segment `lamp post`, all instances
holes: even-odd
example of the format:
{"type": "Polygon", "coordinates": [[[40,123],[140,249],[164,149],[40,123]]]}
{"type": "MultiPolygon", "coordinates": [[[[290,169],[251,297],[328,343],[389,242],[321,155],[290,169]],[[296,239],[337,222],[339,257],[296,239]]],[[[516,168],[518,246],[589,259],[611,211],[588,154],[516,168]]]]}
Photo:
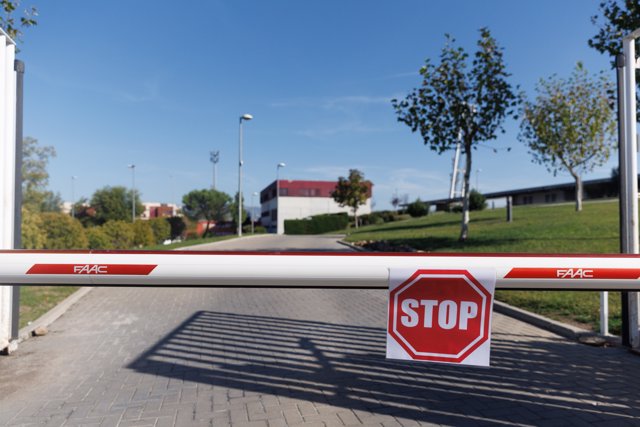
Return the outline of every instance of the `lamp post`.
{"type": "Polygon", "coordinates": [[[212,189],[216,190],[217,172],[217,163],[219,162],[220,156],[220,152],[216,150],[217,151],[211,151],[210,154],[210,160],[213,164],[213,176],[212,189]]]}
{"type": "Polygon", "coordinates": [[[75,218],[75,190],[74,186],[75,180],[79,177],[75,176],[71,176],[71,212],[72,218],[75,218]]]}
{"type": "Polygon", "coordinates": [[[279,188],[279,172],[280,168],[286,167],[286,163],[281,162],[277,164],[276,190],[276,199],[275,197],[276,203],[276,234],[280,234],[279,223],[279,199],[280,195],[279,188]]]}
{"type": "Polygon", "coordinates": [[[252,208],[251,217],[251,232],[253,235],[255,231],[254,227],[255,219],[255,210],[254,199],[258,194],[257,192],[253,192],[252,194],[251,203],[251,210],[252,208]]]}
{"type": "Polygon", "coordinates": [[[126,166],[132,170],[132,191],[131,195],[132,199],[132,223],[134,223],[136,214],[135,211],[135,164],[128,164],[130,165],[126,166]]]}
{"type": "Polygon", "coordinates": [[[237,235],[242,237],[242,177],[243,155],[243,140],[242,125],[243,121],[253,120],[253,116],[249,114],[245,114],[239,117],[239,163],[238,186],[238,214],[237,235]]]}

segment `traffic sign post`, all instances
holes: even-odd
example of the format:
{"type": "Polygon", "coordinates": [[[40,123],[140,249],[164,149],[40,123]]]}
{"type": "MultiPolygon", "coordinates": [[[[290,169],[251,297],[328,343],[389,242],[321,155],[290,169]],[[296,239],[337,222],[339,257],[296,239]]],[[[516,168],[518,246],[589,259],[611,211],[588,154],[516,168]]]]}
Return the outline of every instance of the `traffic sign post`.
{"type": "Polygon", "coordinates": [[[497,272],[493,269],[456,270],[452,269],[427,269],[411,270],[390,270],[387,336],[387,358],[483,366],[489,366],[490,352],[492,307],[497,272]]]}

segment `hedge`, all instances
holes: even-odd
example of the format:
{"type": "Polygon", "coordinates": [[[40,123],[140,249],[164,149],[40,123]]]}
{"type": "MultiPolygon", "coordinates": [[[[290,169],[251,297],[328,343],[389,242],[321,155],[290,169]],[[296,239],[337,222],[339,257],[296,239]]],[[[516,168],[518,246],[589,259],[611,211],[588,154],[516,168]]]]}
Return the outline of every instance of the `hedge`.
{"type": "Polygon", "coordinates": [[[348,225],[349,221],[349,217],[347,213],[340,213],[336,214],[326,214],[314,216],[308,219],[294,220],[284,220],[285,234],[294,235],[301,235],[320,234],[333,231],[344,230],[348,225]]]}

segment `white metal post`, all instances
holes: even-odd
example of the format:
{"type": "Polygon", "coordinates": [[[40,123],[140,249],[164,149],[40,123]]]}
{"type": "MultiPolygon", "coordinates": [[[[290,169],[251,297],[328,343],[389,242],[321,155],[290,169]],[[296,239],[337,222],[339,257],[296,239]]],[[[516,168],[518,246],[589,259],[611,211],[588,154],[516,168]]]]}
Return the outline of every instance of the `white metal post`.
{"type": "MultiPolygon", "coordinates": [[[[12,249],[14,245],[15,207],[15,172],[16,147],[15,143],[16,133],[16,85],[15,58],[15,43],[0,28],[0,249],[12,249]]],[[[0,286],[0,351],[11,351],[15,345],[11,341],[13,325],[13,286],[0,286]]]]}
{"type": "MultiPolygon", "coordinates": [[[[639,254],[638,223],[638,206],[637,163],[636,86],[635,74],[637,67],[635,51],[635,40],[640,34],[640,29],[634,31],[623,39],[623,49],[626,60],[624,81],[625,85],[625,142],[626,148],[625,152],[626,158],[624,162],[626,169],[626,200],[625,215],[627,243],[627,253],[639,254]]],[[[630,292],[628,304],[629,327],[630,343],[632,348],[640,348],[640,337],[639,296],[638,292],[630,292]]]]}

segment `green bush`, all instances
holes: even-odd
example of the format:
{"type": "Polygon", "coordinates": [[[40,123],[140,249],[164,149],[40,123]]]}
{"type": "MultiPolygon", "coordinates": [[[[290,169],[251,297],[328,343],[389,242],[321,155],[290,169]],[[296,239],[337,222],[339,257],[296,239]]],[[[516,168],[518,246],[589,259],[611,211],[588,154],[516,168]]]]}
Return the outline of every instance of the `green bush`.
{"type": "Polygon", "coordinates": [[[91,249],[99,249],[104,250],[113,249],[112,243],[109,237],[102,227],[92,227],[85,230],[87,237],[90,250],[91,249]]]}
{"type": "Polygon", "coordinates": [[[133,223],[132,227],[134,233],[133,246],[138,247],[148,246],[152,245],[156,243],[154,236],[153,230],[151,226],[148,221],[142,220],[138,220],[133,223]]]}
{"type": "Polygon", "coordinates": [[[322,234],[323,233],[345,229],[349,223],[349,217],[347,213],[340,213],[336,214],[326,214],[314,216],[308,219],[296,220],[285,220],[285,234],[296,235],[322,234]]]}
{"type": "Polygon", "coordinates": [[[476,190],[472,189],[469,195],[470,200],[469,201],[470,204],[468,208],[472,211],[477,211],[484,210],[487,205],[485,196],[476,190]]]}
{"type": "Polygon", "coordinates": [[[422,202],[418,197],[414,202],[409,204],[407,207],[407,212],[410,216],[415,218],[418,217],[422,217],[428,215],[429,211],[429,204],[425,202],[422,202]]]}
{"type": "Polygon", "coordinates": [[[24,206],[22,208],[22,218],[21,231],[22,247],[25,249],[40,249],[44,248],[46,241],[46,237],[42,225],[42,220],[39,214],[24,206]]]}
{"type": "Polygon", "coordinates": [[[133,246],[135,234],[132,223],[118,220],[107,221],[104,225],[100,226],[109,239],[112,249],[129,249],[133,246]]]}
{"type": "Polygon", "coordinates": [[[83,228],[79,221],[66,214],[60,213],[48,212],[40,214],[40,217],[45,237],[44,249],[86,249],[89,245],[83,228]]]}
{"type": "Polygon", "coordinates": [[[158,244],[162,243],[171,237],[171,226],[167,218],[152,218],[148,222],[152,229],[155,243],[158,244]]]}

